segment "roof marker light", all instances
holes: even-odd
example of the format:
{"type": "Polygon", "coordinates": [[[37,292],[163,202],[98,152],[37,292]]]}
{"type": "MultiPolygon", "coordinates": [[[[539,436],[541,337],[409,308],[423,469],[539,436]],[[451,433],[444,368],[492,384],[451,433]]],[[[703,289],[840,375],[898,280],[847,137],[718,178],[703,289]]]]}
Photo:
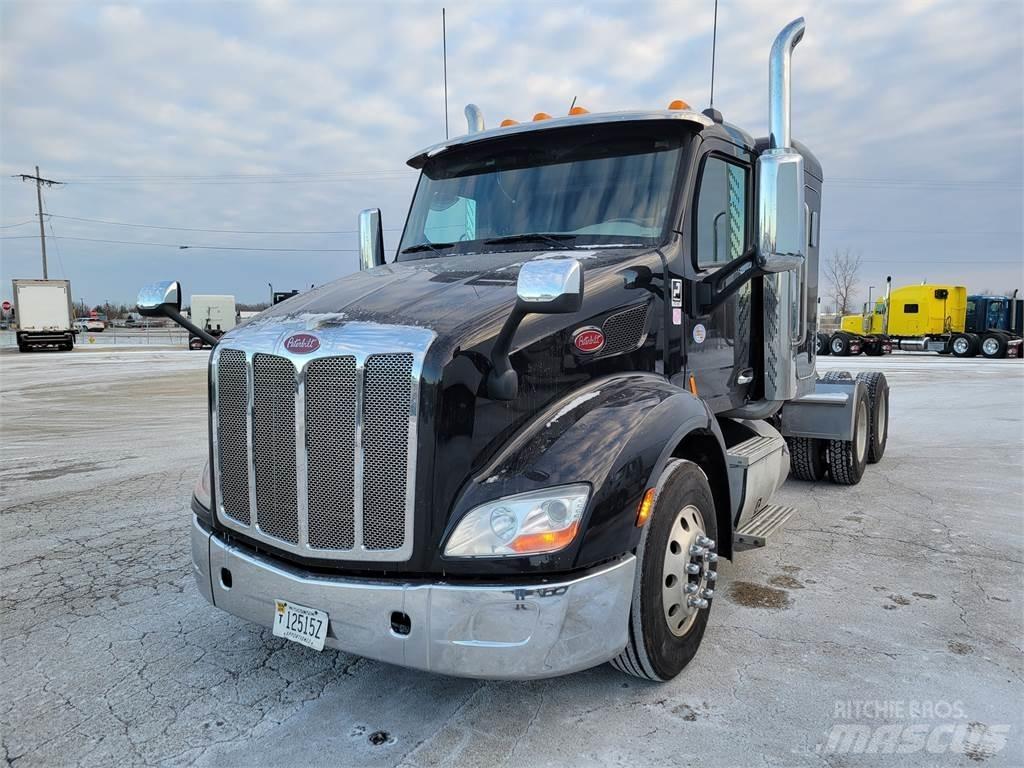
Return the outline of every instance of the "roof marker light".
{"type": "Polygon", "coordinates": [[[551,119],[551,115],[547,113],[543,112],[538,112],[533,116],[533,121],[540,121],[544,120],[551,119]]]}
{"type": "Polygon", "coordinates": [[[575,106],[570,109],[569,114],[574,116],[579,115],[588,114],[589,110],[581,106],[575,106]]]}
{"type": "Polygon", "coordinates": [[[517,125],[519,121],[509,118],[501,120],[500,127],[507,127],[517,125]]]}
{"type": "Polygon", "coordinates": [[[686,110],[690,109],[690,105],[686,102],[680,99],[676,99],[671,102],[668,106],[668,110],[686,110]]]}

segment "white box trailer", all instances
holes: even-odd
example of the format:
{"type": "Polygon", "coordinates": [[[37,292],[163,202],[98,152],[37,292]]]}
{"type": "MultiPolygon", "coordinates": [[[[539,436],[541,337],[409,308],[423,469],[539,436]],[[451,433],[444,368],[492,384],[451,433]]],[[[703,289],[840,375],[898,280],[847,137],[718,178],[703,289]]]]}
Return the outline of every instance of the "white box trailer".
{"type": "MultiPolygon", "coordinates": [[[[232,329],[236,326],[236,310],[235,299],[233,295],[202,295],[196,294],[191,296],[189,316],[192,322],[212,335],[218,337],[232,329]]],[[[197,336],[190,334],[189,343],[190,349],[202,349],[206,344],[197,336]]]]}
{"type": "Polygon", "coordinates": [[[16,335],[19,351],[24,352],[42,348],[53,348],[63,351],[70,351],[74,345],[76,330],[74,329],[70,280],[13,279],[12,283],[15,315],[18,328],[16,335]]]}

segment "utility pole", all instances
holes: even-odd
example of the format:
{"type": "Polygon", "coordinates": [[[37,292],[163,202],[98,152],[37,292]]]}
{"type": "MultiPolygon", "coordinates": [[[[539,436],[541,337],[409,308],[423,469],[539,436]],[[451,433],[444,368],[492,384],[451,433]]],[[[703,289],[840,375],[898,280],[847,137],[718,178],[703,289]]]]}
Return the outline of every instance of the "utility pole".
{"type": "Polygon", "coordinates": [[[53,186],[61,184],[63,182],[42,178],[40,175],[39,167],[35,165],[35,175],[27,174],[17,174],[13,178],[20,178],[24,181],[35,181],[37,190],[37,199],[41,244],[43,275],[43,280],[48,279],[48,275],[45,236],[41,190],[42,185],[53,186]]]}

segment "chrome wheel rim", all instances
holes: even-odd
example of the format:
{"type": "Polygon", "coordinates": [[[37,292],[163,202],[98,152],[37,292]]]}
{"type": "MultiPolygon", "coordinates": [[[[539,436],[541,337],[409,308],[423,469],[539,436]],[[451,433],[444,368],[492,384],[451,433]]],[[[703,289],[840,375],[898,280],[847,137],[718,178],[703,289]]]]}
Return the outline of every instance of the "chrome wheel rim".
{"type": "Polygon", "coordinates": [[[843,344],[841,339],[836,338],[832,340],[830,344],[832,349],[833,353],[841,353],[843,349],[843,344]]]}
{"type": "Polygon", "coordinates": [[[959,337],[954,340],[953,345],[953,349],[955,353],[961,354],[965,354],[968,348],[968,344],[967,340],[963,337],[959,337]]]}
{"type": "Polygon", "coordinates": [[[876,424],[878,433],[877,445],[881,446],[885,441],[887,430],[887,393],[883,391],[879,393],[877,417],[876,424]]]}
{"type": "Polygon", "coordinates": [[[865,458],[868,438],[868,425],[867,408],[860,408],[857,415],[857,426],[856,447],[857,459],[858,463],[863,462],[865,458]]]}
{"type": "Polygon", "coordinates": [[[988,356],[993,356],[997,354],[999,347],[998,340],[990,337],[984,340],[982,346],[983,353],[988,356]]]}
{"type": "Polygon", "coordinates": [[[668,537],[663,563],[662,582],[663,615],[669,630],[677,637],[683,637],[693,625],[700,611],[707,608],[713,595],[712,587],[717,576],[712,567],[717,560],[714,541],[708,538],[701,512],[694,505],[688,505],[677,513],[668,537]]]}

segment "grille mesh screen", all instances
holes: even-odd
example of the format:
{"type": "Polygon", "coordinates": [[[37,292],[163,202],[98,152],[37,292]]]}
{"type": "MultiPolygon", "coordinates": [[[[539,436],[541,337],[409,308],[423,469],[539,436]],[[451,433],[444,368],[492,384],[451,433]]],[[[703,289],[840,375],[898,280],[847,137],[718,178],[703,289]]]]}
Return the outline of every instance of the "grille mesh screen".
{"type": "Polygon", "coordinates": [[[605,347],[598,353],[601,357],[619,354],[632,351],[639,347],[646,333],[649,303],[644,304],[624,310],[608,317],[605,321],[602,328],[605,336],[605,347]]]}
{"type": "Polygon", "coordinates": [[[404,532],[408,460],[409,404],[413,395],[413,357],[410,353],[370,355],[365,364],[363,445],[364,451],[363,510],[363,544],[369,550],[400,548],[405,540],[404,532]]]}
{"type": "Polygon", "coordinates": [[[348,550],[354,547],[354,501],[356,398],[356,362],[353,356],[316,359],[306,369],[305,403],[306,413],[306,445],[308,457],[308,477],[309,545],[315,548],[348,550]]]}
{"type": "Polygon", "coordinates": [[[257,522],[260,529],[267,534],[291,543],[298,543],[298,526],[295,429],[295,368],[289,360],[270,354],[256,354],[253,360],[254,383],[253,424],[253,447],[256,484],[257,522]]]}
{"type": "Polygon", "coordinates": [[[227,515],[242,524],[250,525],[250,506],[249,501],[247,427],[246,411],[247,405],[247,381],[245,353],[238,350],[222,350],[219,355],[217,382],[218,401],[217,406],[218,455],[220,474],[221,503],[227,515]]]}

